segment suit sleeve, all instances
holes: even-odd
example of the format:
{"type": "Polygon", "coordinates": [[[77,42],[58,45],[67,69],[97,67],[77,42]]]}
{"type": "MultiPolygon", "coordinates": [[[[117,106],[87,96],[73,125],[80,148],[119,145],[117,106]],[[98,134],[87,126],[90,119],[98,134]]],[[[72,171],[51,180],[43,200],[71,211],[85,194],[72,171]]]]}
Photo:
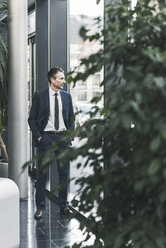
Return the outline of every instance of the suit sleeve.
{"type": "Polygon", "coordinates": [[[30,114],[28,120],[29,125],[32,132],[32,135],[35,141],[37,141],[37,140],[41,135],[37,127],[37,126],[36,122],[38,113],[39,105],[39,98],[37,92],[36,92],[34,96],[32,101],[32,105],[30,110],[30,114]]]}

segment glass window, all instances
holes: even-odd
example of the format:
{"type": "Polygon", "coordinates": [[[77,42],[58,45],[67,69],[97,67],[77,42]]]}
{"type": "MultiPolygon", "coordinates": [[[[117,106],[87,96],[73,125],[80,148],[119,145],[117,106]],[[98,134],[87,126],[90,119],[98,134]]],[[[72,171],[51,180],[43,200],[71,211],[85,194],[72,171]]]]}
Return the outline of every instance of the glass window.
{"type": "Polygon", "coordinates": [[[100,74],[98,74],[96,73],[93,78],[93,83],[94,87],[99,87],[100,83],[102,79],[101,77],[103,76],[100,74]]]}
{"type": "Polygon", "coordinates": [[[82,93],[78,93],[78,101],[86,101],[87,97],[86,96],[86,92],[80,92],[82,93]]]}
{"type": "MultiPolygon", "coordinates": [[[[78,66],[78,70],[82,70],[79,66],[81,59],[90,55],[97,52],[101,48],[100,41],[94,41],[91,42],[87,41],[83,41],[79,34],[79,31],[82,26],[84,26],[90,30],[89,35],[98,31],[94,18],[99,17],[103,20],[104,6],[104,1],[102,0],[99,5],[96,5],[96,0],[70,0],[70,69],[73,69],[78,66]]],[[[93,97],[100,96],[104,89],[100,87],[100,83],[102,82],[103,78],[103,70],[95,74],[88,77],[88,79],[84,82],[81,81],[77,82],[74,89],[71,84],[70,91],[72,97],[74,108],[75,113],[77,113],[75,120],[75,125],[80,126],[84,124],[90,117],[89,111],[91,111],[93,107],[91,101],[93,97]]],[[[78,178],[80,175],[92,173],[91,168],[81,169],[78,170],[76,166],[77,162],[82,162],[83,158],[80,156],[75,160],[77,161],[72,161],[71,172],[72,177],[78,178]]],[[[75,195],[75,193],[80,186],[74,184],[74,179],[70,184],[70,189],[71,195],[75,195]]],[[[73,142],[73,146],[76,146],[80,145],[80,142],[76,137],[73,142]]],[[[102,108],[103,103],[103,99],[97,105],[102,108]]],[[[100,119],[100,116],[96,117],[100,119]]]]}
{"type": "Polygon", "coordinates": [[[86,83],[87,82],[82,81],[78,81],[77,83],[80,88],[81,86],[85,88],[87,86],[86,83]]]}
{"type": "Polygon", "coordinates": [[[93,96],[94,97],[100,97],[101,96],[101,92],[97,91],[94,91],[93,96]]]}
{"type": "MultiPolygon", "coordinates": [[[[82,26],[84,26],[89,29],[89,35],[98,31],[96,24],[95,18],[100,16],[103,21],[104,6],[104,2],[102,0],[99,5],[96,4],[96,0],[90,0],[92,1],[87,0],[81,1],[83,0],[70,0],[70,69],[74,69],[75,67],[79,67],[80,59],[86,57],[96,52],[101,48],[100,41],[83,41],[79,34],[79,31],[82,26]]],[[[91,102],[92,98],[103,91],[103,88],[100,87],[100,84],[103,79],[103,70],[89,77],[86,82],[80,82],[82,81],[77,82],[74,88],[71,86],[70,90],[73,100],[73,105],[81,104],[83,100],[85,102],[88,104],[91,102]]],[[[103,104],[103,99],[102,99],[99,104],[103,104]]]]}

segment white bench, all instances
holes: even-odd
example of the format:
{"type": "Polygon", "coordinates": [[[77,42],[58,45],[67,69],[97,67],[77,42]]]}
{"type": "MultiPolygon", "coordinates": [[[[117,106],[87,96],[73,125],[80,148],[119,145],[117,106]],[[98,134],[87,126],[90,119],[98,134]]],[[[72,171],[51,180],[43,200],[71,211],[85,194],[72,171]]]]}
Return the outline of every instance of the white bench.
{"type": "Polygon", "coordinates": [[[20,239],[20,223],[19,204],[19,191],[17,185],[11,180],[7,178],[0,178],[0,247],[7,248],[17,248],[19,247],[20,239]]]}

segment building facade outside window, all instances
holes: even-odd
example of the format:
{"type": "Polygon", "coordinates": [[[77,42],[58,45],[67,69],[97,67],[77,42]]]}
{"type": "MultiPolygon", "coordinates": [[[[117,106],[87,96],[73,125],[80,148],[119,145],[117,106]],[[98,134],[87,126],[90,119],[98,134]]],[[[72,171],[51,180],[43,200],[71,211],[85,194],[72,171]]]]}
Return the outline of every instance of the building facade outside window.
{"type": "MultiPolygon", "coordinates": [[[[83,41],[79,34],[79,31],[82,26],[84,26],[90,30],[89,35],[98,31],[94,18],[99,17],[99,15],[103,21],[104,17],[104,1],[101,1],[99,5],[96,4],[96,0],[90,0],[92,1],[87,0],[81,1],[83,0],[70,0],[70,70],[74,69],[75,67],[79,67],[80,59],[87,57],[92,54],[97,52],[101,48],[100,41],[94,41],[91,42],[87,41],[83,41]]],[[[81,81],[77,82],[75,87],[70,86],[70,92],[72,96],[74,106],[78,105],[85,104],[89,105],[93,97],[100,94],[104,89],[100,87],[100,83],[103,79],[103,70],[91,76],[84,82],[81,81]]],[[[103,104],[103,100],[98,104],[103,104]]]]}

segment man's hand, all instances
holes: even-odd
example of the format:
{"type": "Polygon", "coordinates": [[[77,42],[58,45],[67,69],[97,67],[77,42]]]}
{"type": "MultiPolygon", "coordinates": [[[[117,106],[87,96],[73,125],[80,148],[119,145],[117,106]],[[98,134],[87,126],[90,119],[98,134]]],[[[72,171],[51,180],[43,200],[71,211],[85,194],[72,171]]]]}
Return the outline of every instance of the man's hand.
{"type": "Polygon", "coordinates": [[[40,143],[41,137],[40,136],[37,140],[39,144],[40,143]]]}

